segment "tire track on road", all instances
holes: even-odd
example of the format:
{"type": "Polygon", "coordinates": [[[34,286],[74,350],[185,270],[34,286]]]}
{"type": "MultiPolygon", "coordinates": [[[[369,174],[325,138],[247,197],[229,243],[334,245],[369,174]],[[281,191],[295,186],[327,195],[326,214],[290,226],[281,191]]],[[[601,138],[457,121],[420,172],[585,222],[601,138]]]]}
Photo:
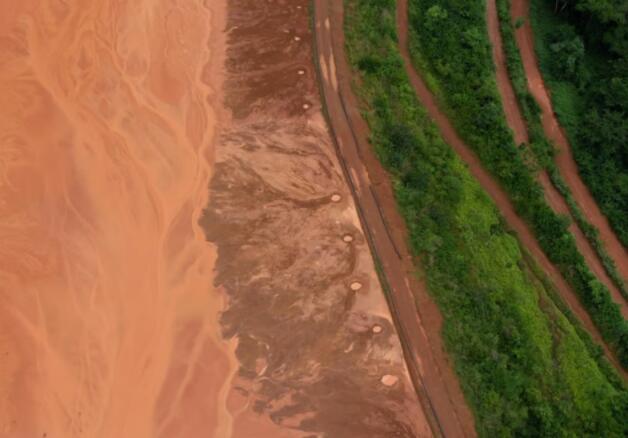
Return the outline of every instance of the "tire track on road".
{"type": "MultiPolygon", "coordinates": [[[[513,132],[516,144],[529,143],[527,124],[519,108],[518,101],[509,76],[503,49],[503,43],[500,31],[496,0],[488,0],[486,9],[488,33],[492,46],[493,59],[496,70],[496,78],[501,99],[503,109],[507,122],[513,132]]],[[[615,303],[619,305],[624,318],[628,318],[628,306],[618,287],[608,274],[596,250],[572,216],[571,211],[565,199],[553,184],[547,171],[543,170],[539,175],[537,179],[544,191],[546,200],[556,213],[569,217],[571,223],[569,229],[575,240],[578,249],[592,273],[608,288],[615,303]]]]}
{"type": "Polygon", "coordinates": [[[350,68],[344,54],[343,16],[344,10],[342,2],[327,0],[314,0],[316,54],[321,90],[326,107],[326,113],[339,158],[353,194],[366,235],[374,257],[381,267],[381,275],[388,301],[398,329],[410,375],[434,435],[452,437],[475,436],[473,418],[467,406],[452,368],[446,357],[440,337],[441,317],[435,304],[428,295],[424,282],[417,279],[414,274],[413,260],[405,244],[403,221],[397,210],[390,182],[370,148],[364,147],[368,140],[366,124],[357,109],[356,99],[352,94],[350,68]],[[327,60],[334,62],[336,70],[334,78],[326,77],[323,66],[328,64],[327,60]]]}

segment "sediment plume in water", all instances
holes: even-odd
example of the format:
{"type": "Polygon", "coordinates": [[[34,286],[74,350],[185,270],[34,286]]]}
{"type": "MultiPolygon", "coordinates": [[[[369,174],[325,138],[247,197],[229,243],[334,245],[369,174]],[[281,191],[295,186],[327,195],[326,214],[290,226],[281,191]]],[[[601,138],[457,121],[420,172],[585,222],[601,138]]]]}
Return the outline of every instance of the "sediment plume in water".
{"type": "Polygon", "coordinates": [[[235,371],[233,345],[222,340],[217,318],[224,301],[212,285],[216,253],[197,223],[208,197],[221,77],[220,68],[223,1],[158,0],[64,2],[40,0],[0,3],[0,401],[0,437],[154,437],[230,435],[231,421],[226,408],[226,388],[235,371]]]}

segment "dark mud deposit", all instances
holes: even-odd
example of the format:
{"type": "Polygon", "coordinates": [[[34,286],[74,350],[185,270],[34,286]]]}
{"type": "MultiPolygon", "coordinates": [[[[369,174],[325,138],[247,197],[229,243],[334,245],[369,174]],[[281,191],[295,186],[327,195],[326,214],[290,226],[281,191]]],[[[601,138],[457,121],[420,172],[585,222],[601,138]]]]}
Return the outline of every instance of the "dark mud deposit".
{"type": "Polygon", "coordinates": [[[427,436],[430,432],[408,376],[397,337],[349,191],[344,180],[322,115],[313,62],[307,0],[234,0],[229,2],[225,100],[230,115],[224,115],[210,190],[210,203],[201,222],[208,239],[218,247],[215,283],[229,298],[221,319],[224,337],[237,339],[240,368],[233,378],[227,402],[233,421],[232,436],[364,437],[427,436]],[[358,281],[362,288],[351,287],[358,281]]]}

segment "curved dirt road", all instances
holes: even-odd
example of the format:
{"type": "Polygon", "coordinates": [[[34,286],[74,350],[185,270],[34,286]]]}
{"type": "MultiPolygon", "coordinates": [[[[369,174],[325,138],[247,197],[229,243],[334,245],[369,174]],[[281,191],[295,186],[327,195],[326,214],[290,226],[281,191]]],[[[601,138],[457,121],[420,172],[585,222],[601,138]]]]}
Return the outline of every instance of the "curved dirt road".
{"type": "Polygon", "coordinates": [[[487,0],[487,16],[488,32],[492,45],[492,54],[494,63],[496,67],[496,75],[497,85],[499,90],[506,119],[513,132],[516,145],[527,144],[529,141],[529,137],[526,123],[519,107],[517,98],[508,73],[502,39],[499,27],[499,19],[496,4],[496,0],[487,0]]]}
{"type": "MultiPolygon", "coordinates": [[[[496,69],[496,77],[502,103],[503,110],[508,124],[513,132],[517,144],[527,143],[529,139],[525,120],[520,110],[512,84],[509,77],[504,53],[498,14],[495,0],[487,0],[487,18],[488,32],[492,45],[493,58],[496,69]]],[[[583,256],[589,268],[600,281],[608,288],[615,303],[619,305],[623,317],[628,319],[628,304],[615,283],[609,276],[597,253],[583,232],[573,218],[569,208],[564,198],[552,183],[547,172],[543,171],[539,175],[538,179],[544,191],[546,200],[555,212],[569,217],[571,223],[569,229],[574,237],[578,249],[583,256]]]]}
{"type": "Polygon", "coordinates": [[[215,90],[220,88],[221,40],[221,1],[201,2],[189,0],[81,1],[26,0],[1,2],[0,15],[0,311],[0,437],[147,437],[198,436],[201,432],[227,436],[231,424],[222,390],[236,366],[231,346],[222,341],[217,321],[223,298],[212,288],[215,252],[196,223],[206,203],[215,125],[215,90]]]}
{"type": "MultiPolygon", "coordinates": [[[[588,221],[599,230],[600,237],[608,253],[615,263],[620,274],[628,284],[628,252],[616,236],[606,218],[601,211],[590,192],[578,174],[578,168],[573,156],[569,142],[553,111],[551,99],[539,68],[534,47],[534,37],[529,18],[529,0],[511,0],[511,17],[514,21],[519,18],[525,18],[525,22],[515,33],[516,40],[520,51],[528,83],[528,87],[542,111],[542,124],[547,137],[555,144],[559,151],[556,157],[556,163],[575,200],[588,221]]],[[[622,311],[628,304],[624,298],[620,296],[622,305],[622,311]]]]}
{"type": "Polygon", "coordinates": [[[316,0],[315,5],[315,23],[321,83],[333,134],[337,140],[338,153],[350,182],[372,250],[381,265],[388,288],[388,299],[394,314],[412,379],[425,411],[428,415],[434,435],[452,437],[475,436],[474,421],[445,352],[440,337],[441,317],[437,307],[428,295],[425,284],[417,280],[413,261],[406,245],[407,234],[403,220],[397,210],[389,178],[371,149],[368,139],[369,130],[359,111],[359,104],[352,91],[352,73],[344,52],[343,3],[332,0],[316,0]]]}
{"type": "Polygon", "coordinates": [[[445,140],[469,167],[470,171],[493,200],[504,218],[511,228],[517,233],[519,240],[533,256],[555,286],[565,302],[582,323],[596,342],[602,346],[606,356],[624,378],[628,378],[628,374],[621,366],[615,356],[607,346],[596,327],[576,295],[557,269],[546,256],[528,225],[518,216],[508,196],[495,180],[483,167],[479,159],[458,135],[445,114],[439,109],[437,101],[419,75],[412,62],[408,47],[408,17],[407,0],[397,0],[397,19],[400,50],[412,85],[420,101],[425,107],[436,124],[445,140]]]}

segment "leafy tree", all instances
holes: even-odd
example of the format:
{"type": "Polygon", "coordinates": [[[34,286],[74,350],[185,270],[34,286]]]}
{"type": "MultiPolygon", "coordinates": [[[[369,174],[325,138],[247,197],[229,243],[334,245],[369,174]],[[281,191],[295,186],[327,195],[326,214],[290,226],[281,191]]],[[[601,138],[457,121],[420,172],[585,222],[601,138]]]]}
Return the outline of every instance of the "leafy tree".
{"type": "Polygon", "coordinates": [[[583,66],[583,60],[585,53],[585,48],[583,40],[576,32],[573,26],[567,25],[562,25],[554,30],[549,38],[550,42],[549,46],[552,53],[552,67],[556,76],[562,79],[573,81],[581,85],[587,84],[588,75],[583,66]]]}

